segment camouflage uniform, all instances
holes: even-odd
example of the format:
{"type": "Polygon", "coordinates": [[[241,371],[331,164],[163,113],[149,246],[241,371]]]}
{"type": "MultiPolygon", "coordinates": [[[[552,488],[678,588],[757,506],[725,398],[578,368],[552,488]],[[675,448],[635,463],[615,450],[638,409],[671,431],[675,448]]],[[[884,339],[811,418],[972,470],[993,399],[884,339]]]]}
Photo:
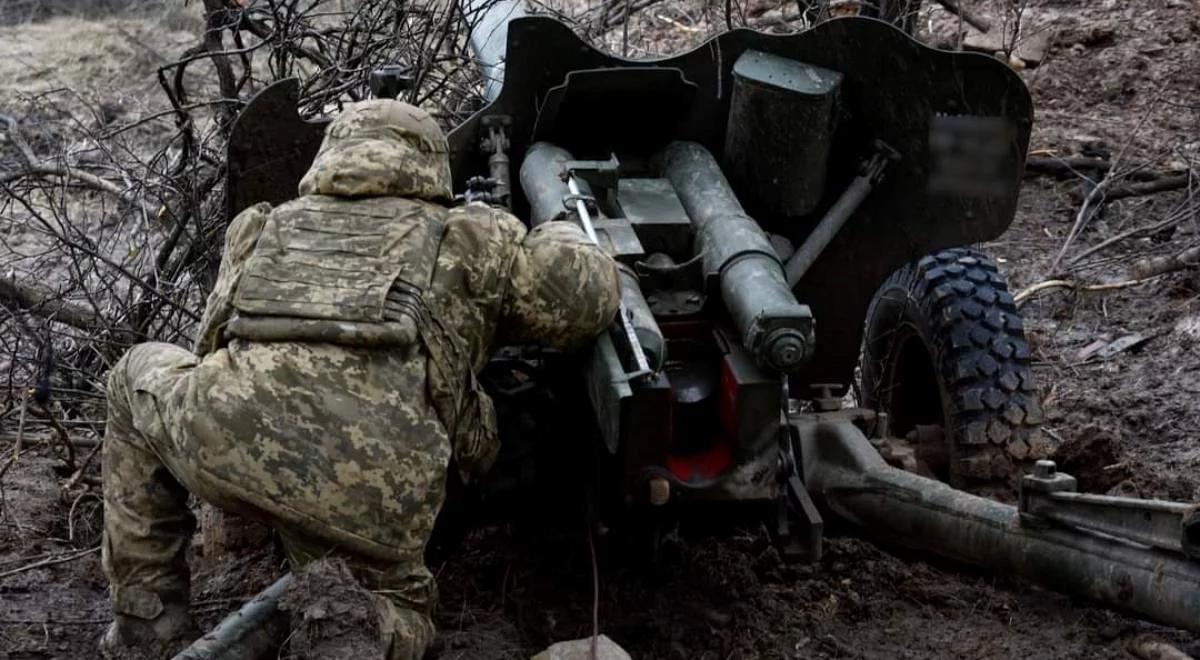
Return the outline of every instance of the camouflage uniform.
{"type": "Polygon", "coordinates": [[[105,534],[103,558],[118,619],[109,634],[119,643],[121,622],[153,621],[163,612],[186,608],[190,580],[184,553],[196,523],[186,504],[189,492],[222,508],[267,520],[278,530],[294,566],[330,554],[346,557],[360,583],[380,595],[383,629],[392,631],[390,658],[419,658],[434,634],[429,615],[437,593],[422,554],[441,506],[450,459],[467,479],[489,468],[498,450],[494,408],[474,379],[495,344],[537,342],[569,351],[583,347],[613,319],[620,297],[616,265],[573,224],[555,221],[529,231],[513,216],[479,204],[448,208],[450,177],[446,140],[429,115],[398,101],[378,100],[352,105],[331,124],[317,158],[300,185],[301,197],[272,209],[264,203],[239,213],[229,228],[218,280],[209,298],[193,352],[160,342],[135,346],[111,371],[108,387],[109,420],[104,450],[105,534]]]}

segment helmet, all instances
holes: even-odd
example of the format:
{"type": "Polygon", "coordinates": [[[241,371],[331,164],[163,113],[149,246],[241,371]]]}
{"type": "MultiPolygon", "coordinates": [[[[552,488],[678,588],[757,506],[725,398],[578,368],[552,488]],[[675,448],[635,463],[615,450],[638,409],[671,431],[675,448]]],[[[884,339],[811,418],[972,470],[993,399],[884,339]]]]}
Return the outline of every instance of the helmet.
{"type": "Polygon", "coordinates": [[[390,99],[373,99],[351,104],[327,127],[325,138],[311,167],[301,181],[299,191],[301,195],[316,194],[349,197],[394,196],[443,201],[452,199],[448,142],[440,127],[427,112],[410,104],[390,99]]]}

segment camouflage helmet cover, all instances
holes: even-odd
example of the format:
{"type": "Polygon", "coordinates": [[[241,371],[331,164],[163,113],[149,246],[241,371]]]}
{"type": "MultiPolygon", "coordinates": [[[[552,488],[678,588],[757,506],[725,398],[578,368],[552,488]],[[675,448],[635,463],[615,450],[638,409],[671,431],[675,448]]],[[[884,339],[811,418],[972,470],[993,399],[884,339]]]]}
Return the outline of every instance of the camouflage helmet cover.
{"type": "Polygon", "coordinates": [[[445,134],[429,114],[416,106],[390,99],[374,99],[351,104],[328,126],[324,140],[312,165],[300,183],[300,195],[320,194],[347,197],[393,196],[443,201],[452,199],[448,146],[445,134]]]}

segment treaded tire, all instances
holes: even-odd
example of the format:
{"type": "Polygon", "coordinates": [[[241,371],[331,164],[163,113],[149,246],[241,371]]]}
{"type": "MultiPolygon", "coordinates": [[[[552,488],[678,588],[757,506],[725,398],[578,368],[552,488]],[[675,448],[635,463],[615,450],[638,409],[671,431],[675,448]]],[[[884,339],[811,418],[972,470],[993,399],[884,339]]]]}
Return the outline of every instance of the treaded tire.
{"type": "Polygon", "coordinates": [[[893,273],[880,288],[868,309],[861,374],[862,393],[866,407],[889,412],[893,434],[902,438],[918,424],[942,424],[945,433],[944,462],[939,476],[955,487],[982,494],[1003,497],[1011,494],[1015,481],[1033,459],[1042,413],[1030,365],[1030,352],[1021,317],[994,260],[974,249],[954,248],[924,258],[893,273]]]}

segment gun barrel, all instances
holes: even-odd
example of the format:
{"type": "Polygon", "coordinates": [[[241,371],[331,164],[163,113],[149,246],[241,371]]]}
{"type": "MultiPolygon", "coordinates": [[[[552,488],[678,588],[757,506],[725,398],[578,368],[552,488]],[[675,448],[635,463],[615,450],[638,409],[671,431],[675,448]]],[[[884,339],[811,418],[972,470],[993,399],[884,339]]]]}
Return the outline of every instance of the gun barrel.
{"type": "Polygon", "coordinates": [[[469,38],[470,45],[478,61],[485,84],[484,97],[487,102],[493,102],[499,95],[504,79],[508,24],[512,20],[527,16],[523,0],[462,0],[460,4],[464,18],[470,33],[469,38]]]}
{"type": "Polygon", "coordinates": [[[952,489],[948,485],[888,466],[859,430],[846,420],[799,421],[805,483],[810,493],[824,500],[832,511],[880,538],[965,563],[1018,575],[1056,591],[1089,597],[1114,608],[1129,611],[1156,622],[1200,633],[1200,564],[1178,553],[1164,551],[1084,530],[1044,524],[1022,517],[1017,508],[952,489]]]}
{"type": "Polygon", "coordinates": [[[664,170],[691,221],[696,225],[697,249],[703,252],[706,271],[719,276],[722,299],[731,316],[744,343],[759,365],[772,370],[787,373],[797,371],[805,362],[813,349],[813,320],[809,308],[797,301],[786,281],[784,269],[767,236],[754,220],[746,214],[713,156],[702,145],[692,142],[673,142],[663,153],[664,170]]]}

